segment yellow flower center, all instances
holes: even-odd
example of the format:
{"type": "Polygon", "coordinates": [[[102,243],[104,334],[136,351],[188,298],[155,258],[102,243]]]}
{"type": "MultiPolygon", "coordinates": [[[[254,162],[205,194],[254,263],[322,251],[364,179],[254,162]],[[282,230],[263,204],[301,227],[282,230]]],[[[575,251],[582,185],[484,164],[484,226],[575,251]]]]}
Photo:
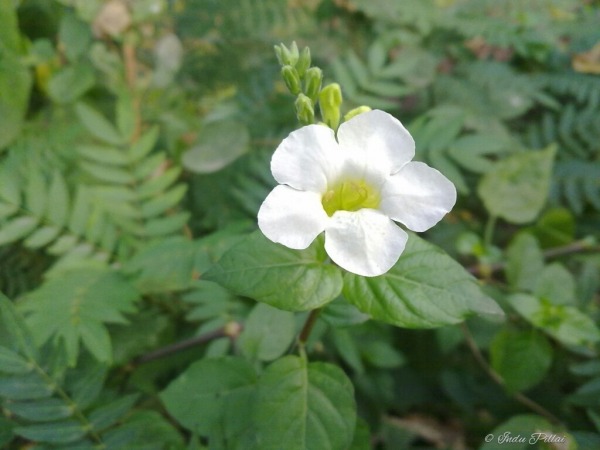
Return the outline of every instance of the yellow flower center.
{"type": "Polygon", "coordinates": [[[357,211],[364,208],[377,209],[381,201],[380,192],[363,180],[346,180],[338,183],[331,187],[322,197],[322,204],[325,211],[330,217],[337,211],[341,210],[348,211],[357,211]]]}

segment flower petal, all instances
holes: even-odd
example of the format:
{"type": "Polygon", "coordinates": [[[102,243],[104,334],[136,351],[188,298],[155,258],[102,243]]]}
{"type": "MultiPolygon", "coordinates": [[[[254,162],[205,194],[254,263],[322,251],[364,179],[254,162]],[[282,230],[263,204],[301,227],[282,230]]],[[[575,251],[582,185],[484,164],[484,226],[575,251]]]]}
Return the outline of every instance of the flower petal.
{"type": "Polygon", "coordinates": [[[457,195],[455,186],[443,175],[438,171],[421,162],[409,162],[399,172],[389,178],[382,188],[380,210],[389,217],[402,223],[411,230],[420,232],[431,228],[449,212],[455,204],[457,195]]]}
{"type": "Polygon", "coordinates": [[[376,276],[385,273],[396,263],[406,244],[408,237],[407,233],[399,227],[391,220],[380,212],[372,209],[363,209],[356,212],[338,211],[333,215],[325,230],[325,249],[332,260],[337,264],[350,272],[364,276],[376,276]]]}
{"type": "Polygon", "coordinates": [[[296,190],[287,186],[279,185],[274,188],[264,201],[258,213],[258,225],[265,236],[270,240],[294,249],[305,249],[324,229],[329,218],[322,207],[320,194],[296,190]]]}
{"type": "Polygon", "coordinates": [[[309,125],[293,132],[280,144],[273,155],[271,162],[271,170],[274,177],[280,184],[286,184],[297,189],[322,193],[326,191],[328,179],[334,179],[340,166],[341,153],[332,130],[328,127],[321,125],[309,125]]]}
{"type": "Polygon", "coordinates": [[[388,175],[396,172],[413,158],[415,153],[415,141],[399,120],[387,113],[379,110],[373,110],[357,115],[339,127],[337,136],[340,147],[344,150],[348,150],[364,155],[370,163],[386,170],[388,175]]]}

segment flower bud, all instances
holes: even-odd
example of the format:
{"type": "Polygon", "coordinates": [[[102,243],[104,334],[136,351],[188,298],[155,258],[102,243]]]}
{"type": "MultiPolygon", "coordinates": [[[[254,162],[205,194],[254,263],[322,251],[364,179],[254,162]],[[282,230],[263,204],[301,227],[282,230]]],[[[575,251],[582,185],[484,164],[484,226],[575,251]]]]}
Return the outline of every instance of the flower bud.
{"type": "Polygon", "coordinates": [[[371,108],[367,106],[363,105],[353,109],[348,112],[344,117],[344,121],[347,121],[356,116],[365,112],[371,111],[371,108]]]}
{"type": "Polygon", "coordinates": [[[283,78],[285,82],[287,87],[292,94],[297,95],[301,92],[301,86],[300,79],[297,72],[295,68],[289,65],[282,66],[281,73],[283,78]]]}
{"type": "Polygon", "coordinates": [[[300,123],[304,125],[314,124],[314,107],[313,103],[311,99],[302,93],[298,95],[298,96],[295,102],[296,115],[300,123]]]}
{"type": "Polygon", "coordinates": [[[289,50],[283,43],[278,46],[274,46],[275,52],[280,65],[286,65],[295,66],[299,58],[299,54],[297,46],[295,42],[293,42],[289,50]]]}
{"type": "Polygon", "coordinates": [[[307,70],[310,66],[311,62],[311,56],[309,47],[304,47],[300,55],[295,67],[299,75],[301,79],[307,70]]]}
{"type": "Polygon", "coordinates": [[[331,83],[321,90],[319,95],[319,99],[321,114],[325,123],[334,130],[336,130],[340,121],[340,108],[342,101],[341,87],[336,83],[331,83]]]}
{"type": "Polygon", "coordinates": [[[314,103],[317,98],[320,91],[323,77],[321,69],[317,67],[312,67],[307,70],[305,74],[304,81],[304,92],[314,103]]]}

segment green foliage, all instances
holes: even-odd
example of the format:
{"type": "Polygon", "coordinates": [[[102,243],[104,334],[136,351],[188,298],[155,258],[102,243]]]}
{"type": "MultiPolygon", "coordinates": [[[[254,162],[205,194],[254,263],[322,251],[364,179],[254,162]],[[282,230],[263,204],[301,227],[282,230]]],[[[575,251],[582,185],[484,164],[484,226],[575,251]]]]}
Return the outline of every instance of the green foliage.
{"type": "Polygon", "coordinates": [[[478,289],[471,276],[465,272],[463,268],[440,250],[413,235],[409,239],[406,249],[398,263],[387,273],[378,277],[369,278],[357,276],[349,273],[345,274],[344,287],[344,296],[360,310],[374,318],[399,326],[411,328],[428,328],[461,322],[467,316],[474,313],[503,315],[493,300],[487,297],[478,289]]]}

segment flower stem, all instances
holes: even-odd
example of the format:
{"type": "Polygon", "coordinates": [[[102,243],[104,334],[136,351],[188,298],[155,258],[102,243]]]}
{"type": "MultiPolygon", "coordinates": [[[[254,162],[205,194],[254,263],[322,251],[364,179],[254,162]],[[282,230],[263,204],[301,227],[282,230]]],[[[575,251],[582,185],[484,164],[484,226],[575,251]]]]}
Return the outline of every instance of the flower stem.
{"type": "Polygon", "coordinates": [[[298,338],[298,342],[301,347],[304,347],[309,338],[318,317],[322,309],[313,309],[310,313],[304,324],[304,325],[300,333],[298,338]]]}
{"type": "Polygon", "coordinates": [[[492,244],[495,227],[497,220],[497,216],[493,215],[490,215],[485,226],[484,235],[484,245],[487,250],[492,244]]]}

